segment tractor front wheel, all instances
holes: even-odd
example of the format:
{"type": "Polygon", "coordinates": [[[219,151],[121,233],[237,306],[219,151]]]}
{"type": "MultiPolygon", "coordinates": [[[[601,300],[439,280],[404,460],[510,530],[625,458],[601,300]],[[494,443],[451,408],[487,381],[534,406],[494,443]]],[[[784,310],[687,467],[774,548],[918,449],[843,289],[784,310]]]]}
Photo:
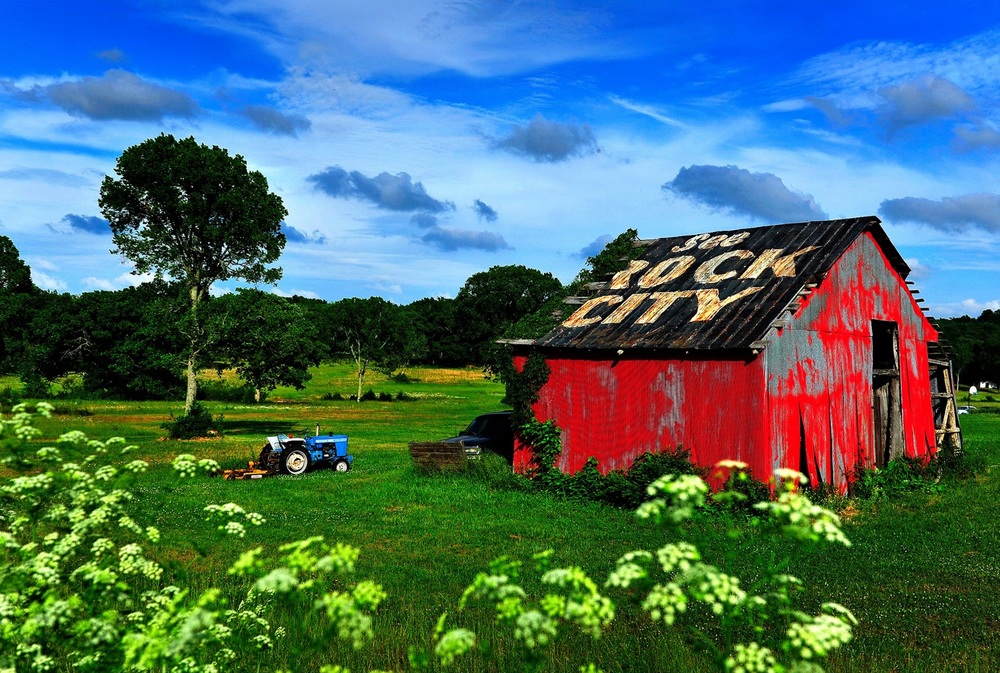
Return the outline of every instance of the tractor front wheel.
{"type": "Polygon", "coordinates": [[[310,462],[308,454],[302,449],[291,449],[285,451],[282,460],[282,468],[285,473],[291,475],[300,475],[306,472],[309,467],[310,462]]]}
{"type": "Polygon", "coordinates": [[[345,472],[349,470],[349,465],[347,461],[343,460],[338,460],[334,465],[334,469],[338,472],[345,472]]]}

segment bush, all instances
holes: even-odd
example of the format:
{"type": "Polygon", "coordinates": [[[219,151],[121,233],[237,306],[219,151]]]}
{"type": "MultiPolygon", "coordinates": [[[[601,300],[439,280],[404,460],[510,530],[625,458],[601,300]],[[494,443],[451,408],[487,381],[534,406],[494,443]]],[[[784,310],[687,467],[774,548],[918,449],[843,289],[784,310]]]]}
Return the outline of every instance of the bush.
{"type": "Polygon", "coordinates": [[[361,397],[361,401],[377,401],[377,396],[373,389],[369,388],[361,397]]]}
{"type": "MultiPolygon", "coordinates": [[[[647,499],[647,488],[659,478],[667,474],[705,476],[707,471],[694,464],[689,451],[680,446],[659,452],[648,452],[641,455],[631,464],[627,471],[612,471],[605,475],[599,471],[599,462],[592,456],[576,474],[569,475],[562,472],[554,465],[561,450],[560,430],[551,420],[544,423],[533,420],[521,428],[521,439],[531,448],[534,455],[534,466],[530,474],[534,487],[564,497],[593,501],[633,510],[647,499]]],[[[765,485],[765,500],[769,493],[765,485]]]]}
{"type": "Polygon", "coordinates": [[[168,431],[168,436],[172,439],[191,439],[219,433],[222,424],[223,416],[219,416],[218,420],[214,419],[212,414],[207,411],[200,402],[195,401],[188,413],[176,418],[171,415],[171,421],[164,422],[161,427],[168,431]]]}
{"type": "Polygon", "coordinates": [[[402,391],[398,391],[395,398],[397,402],[398,401],[407,402],[411,401],[415,401],[418,399],[414,396],[412,396],[402,391]]]}
{"type": "Polygon", "coordinates": [[[931,463],[918,458],[905,458],[892,460],[883,468],[857,468],[851,488],[852,495],[861,499],[880,500],[905,492],[941,487],[936,484],[936,471],[931,468],[931,463]]]}
{"type": "Polygon", "coordinates": [[[378,393],[378,401],[386,401],[390,402],[394,399],[391,393],[383,392],[378,393]]]}
{"type": "Polygon", "coordinates": [[[7,386],[0,390],[0,408],[4,411],[10,411],[11,408],[21,402],[18,392],[11,387],[7,386]]]}
{"type": "Polygon", "coordinates": [[[323,394],[322,399],[328,401],[342,401],[346,398],[339,392],[327,392],[323,394]]]}

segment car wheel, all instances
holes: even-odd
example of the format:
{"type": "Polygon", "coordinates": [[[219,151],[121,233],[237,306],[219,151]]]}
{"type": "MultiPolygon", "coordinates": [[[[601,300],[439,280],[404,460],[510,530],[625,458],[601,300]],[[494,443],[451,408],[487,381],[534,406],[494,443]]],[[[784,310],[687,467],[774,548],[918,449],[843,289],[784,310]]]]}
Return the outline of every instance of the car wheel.
{"type": "Polygon", "coordinates": [[[286,474],[295,475],[300,475],[306,472],[309,466],[310,462],[308,454],[302,449],[291,449],[285,451],[282,460],[282,469],[286,474]]]}
{"type": "Polygon", "coordinates": [[[349,465],[347,461],[343,460],[338,460],[334,465],[335,471],[340,472],[347,472],[349,469],[349,465]]]}

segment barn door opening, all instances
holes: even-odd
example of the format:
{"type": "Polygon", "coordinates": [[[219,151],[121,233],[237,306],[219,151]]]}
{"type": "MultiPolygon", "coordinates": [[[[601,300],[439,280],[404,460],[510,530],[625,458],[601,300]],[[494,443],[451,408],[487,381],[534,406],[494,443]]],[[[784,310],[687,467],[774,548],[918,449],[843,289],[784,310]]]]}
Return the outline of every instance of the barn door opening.
{"type": "Polygon", "coordinates": [[[873,459],[877,467],[885,466],[890,460],[904,455],[902,424],[901,390],[900,385],[898,327],[896,322],[872,320],[872,379],[873,401],[874,453],[873,459]]]}

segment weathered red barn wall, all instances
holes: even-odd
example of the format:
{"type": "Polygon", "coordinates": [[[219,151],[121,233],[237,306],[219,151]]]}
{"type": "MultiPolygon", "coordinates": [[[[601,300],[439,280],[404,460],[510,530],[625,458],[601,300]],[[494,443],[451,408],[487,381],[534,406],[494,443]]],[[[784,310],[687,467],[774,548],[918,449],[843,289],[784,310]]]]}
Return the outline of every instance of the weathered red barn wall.
{"type": "MultiPolygon", "coordinates": [[[[853,243],[783,329],[773,333],[762,355],[746,360],[711,352],[687,355],[626,354],[618,359],[605,352],[552,351],[546,355],[551,374],[533,411],[539,420],[554,420],[562,431],[563,450],[557,466],[570,474],[580,469],[591,455],[598,459],[601,471],[627,468],[641,453],[684,445],[700,465],[709,466],[724,458],[746,461],[758,478],[767,479],[778,466],[806,470],[815,484],[831,482],[843,489],[855,464],[870,465],[874,440],[872,401],[872,319],[898,323],[903,432],[907,455],[923,455],[935,450],[935,433],[929,386],[927,343],[938,338],[907,290],[905,282],[887,261],[872,237],[866,233],[853,243]]],[[[518,450],[514,464],[523,464],[531,455],[518,450]]]]}
{"type": "Polygon", "coordinates": [[[848,248],[784,329],[780,330],[765,351],[768,374],[768,395],[771,399],[771,422],[774,452],[772,467],[788,466],[808,472],[813,483],[834,483],[843,488],[856,465],[872,465],[874,434],[872,378],[872,320],[891,321],[898,325],[903,440],[907,455],[925,455],[936,450],[935,429],[930,395],[927,344],[939,338],[918,307],[899,274],[888,262],[874,240],[867,232],[848,248]]]}
{"type": "MultiPolygon", "coordinates": [[[[598,459],[601,471],[628,468],[636,457],[647,451],[658,451],[682,445],[691,451],[694,461],[709,466],[722,459],[741,459],[751,464],[759,475],[770,468],[770,456],[765,450],[769,426],[761,421],[766,415],[766,383],[762,357],[751,360],[694,358],[644,359],[584,353],[572,356],[550,355],[547,359],[551,374],[534,409],[537,419],[554,420],[562,432],[563,451],[557,464],[561,470],[572,473],[580,469],[591,455],[598,459]]],[[[523,453],[516,457],[516,462],[527,458],[523,453]]]]}

